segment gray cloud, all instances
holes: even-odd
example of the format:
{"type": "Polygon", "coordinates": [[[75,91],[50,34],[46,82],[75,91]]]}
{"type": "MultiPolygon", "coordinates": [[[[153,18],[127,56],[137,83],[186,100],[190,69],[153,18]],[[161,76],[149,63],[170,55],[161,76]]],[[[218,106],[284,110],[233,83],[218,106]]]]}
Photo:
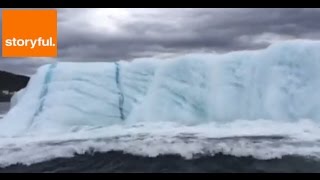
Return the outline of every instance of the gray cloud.
{"type": "MultiPolygon", "coordinates": [[[[257,49],[266,47],[275,41],[300,38],[301,39],[320,39],[319,27],[320,9],[308,9],[298,8],[296,9],[121,9],[117,10],[111,9],[59,9],[59,61],[113,61],[121,59],[129,59],[146,56],[155,56],[169,54],[173,55],[177,54],[208,51],[211,52],[227,52],[237,50],[257,49]]],[[[10,63],[0,59],[0,70],[8,67],[10,63]]],[[[29,66],[35,67],[42,63],[33,63],[36,61],[30,61],[29,66]]],[[[20,65],[12,64],[18,68],[20,65]]]]}
{"type": "Polygon", "coordinates": [[[265,33],[288,36],[292,38],[319,38],[318,30],[320,26],[317,21],[320,17],[320,13],[319,9],[181,9],[161,10],[157,9],[153,12],[150,10],[144,13],[132,12],[130,15],[136,19],[126,21],[119,25],[121,33],[116,34],[100,33],[94,33],[85,27],[72,26],[72,18],[69,25],[67,23],[69,19],[65,18],[65,24],[61,26],[61,31],[59,44],[62,57],[99,58],[109,59],[132,58],[139,56],[139,54],[151,54],[155,52],[162,53],[168,51],[180,52],[204,50],[225,52],[228,51],[246,49],[255,49],[265,47],[270,43],[266,42],[250,41],[246,41],[265,33]]]}

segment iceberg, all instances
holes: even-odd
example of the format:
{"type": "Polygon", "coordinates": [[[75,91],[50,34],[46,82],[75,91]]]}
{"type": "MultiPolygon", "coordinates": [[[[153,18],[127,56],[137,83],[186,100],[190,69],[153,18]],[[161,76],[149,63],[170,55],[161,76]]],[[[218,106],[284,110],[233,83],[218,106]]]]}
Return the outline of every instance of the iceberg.
{"type": "Polygon", "coordinates": [[[113,125],[120,125],[137,124],[143,122],[151,123],[170,122],[191,126],[214,122],[220,124],[228,123],[241,119],[253,121],[260,119],[267,119],[284,122],[293,122],[303,119],[310,119],[316,123],[320,122],[320,42],[314,41],[295,40],[274,44],[263,50],[233,52],[225,54],[191,54],[164,60],[153,58],[138,59],[131,61],[78,63],[74,62],[58,62],[40,67],[30,80],[26,88],[14,98],[14,104],[4,118],[0,120],[0,136],[22,136],[31,132],[36,133],[63,132],[70,131],[75,128],[90,127],[105,127],[113,125]]]}

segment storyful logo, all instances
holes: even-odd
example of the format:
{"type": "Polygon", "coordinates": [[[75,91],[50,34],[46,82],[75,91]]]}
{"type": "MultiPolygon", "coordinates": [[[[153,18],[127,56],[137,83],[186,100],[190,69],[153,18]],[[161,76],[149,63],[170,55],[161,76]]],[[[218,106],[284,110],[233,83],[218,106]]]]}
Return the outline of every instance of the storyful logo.
{"type": "Polygon", "coordinates": [[[5,57],[57,57],[57,10],[2,10],[2,56],[5,57]]]}

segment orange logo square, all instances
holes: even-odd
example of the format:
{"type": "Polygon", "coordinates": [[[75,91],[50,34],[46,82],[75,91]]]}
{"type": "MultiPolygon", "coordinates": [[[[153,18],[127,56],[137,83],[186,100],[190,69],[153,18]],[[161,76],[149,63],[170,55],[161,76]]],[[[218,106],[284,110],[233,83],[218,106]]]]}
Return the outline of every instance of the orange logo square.
{"type": "Polygon", "coordinates": [[[2,56],[5,57],[57,57],[57,10],[2,10],[2,56]]]}

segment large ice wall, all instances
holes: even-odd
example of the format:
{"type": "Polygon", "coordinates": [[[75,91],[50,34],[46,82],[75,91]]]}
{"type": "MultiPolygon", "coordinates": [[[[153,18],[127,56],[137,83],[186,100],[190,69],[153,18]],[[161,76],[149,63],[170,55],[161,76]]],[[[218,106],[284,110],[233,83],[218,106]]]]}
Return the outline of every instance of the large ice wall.
{"type": "Polygon", "coordinates": [[[241,119],[253,120],[260,119],[269,119],[281,121],[293,121],[301,119],[311,119],[317,123],[320,119],[320,42],[299,40],[275,44],[264,50],[235,52],[221,55],[215,54],[192,54],[166,60],[154,59],[138,59],[131,62],[122,61],[105,63],[73,63],[69,62],[49,64],[39,68],[37,73],[33,75],[28,85],[15,101],[15,104],[5,117],[0,122],[0,135],[19,135],[30,132],[39,131],[47,132],[59,130],[69,130],[86,126],[90,127],[107,126],[114,124],[132,124],[142,121],[170,121],[190,125],[212,122],[223,123],[241,119]]]}

